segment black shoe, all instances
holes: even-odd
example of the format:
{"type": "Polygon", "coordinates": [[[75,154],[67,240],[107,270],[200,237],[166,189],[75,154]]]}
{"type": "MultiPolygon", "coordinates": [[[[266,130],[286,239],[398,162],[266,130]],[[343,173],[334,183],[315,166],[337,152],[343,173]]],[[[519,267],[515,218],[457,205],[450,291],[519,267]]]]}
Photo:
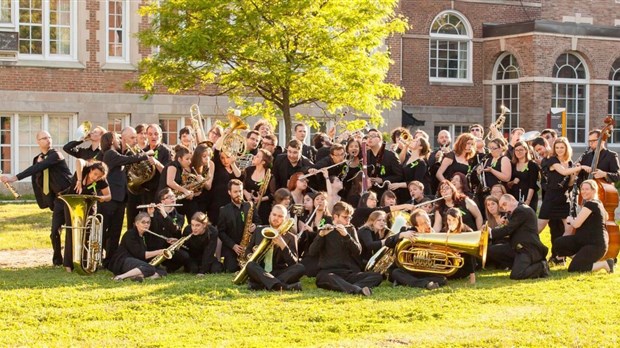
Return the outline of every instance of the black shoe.
{"type": "Polygon", "coordinates": [[[288,291],[302,291],[302,286],[300,282],[298,282],[294,283],[285,285],[284,289],[288,291]]]}
{"type": "Polygon", "coordinates": [[[140,283],[144,281],[144,276],[142,275],[137,275],[135,276],[129,277],[130,280],[136,282],[140,282],[140,283]]]}
{"type": "Polygon", "coordinates": [[[54,256],[52,261],[54,266],[63,266],[63,260],[62,256],[54,256]]]}
{"type": "Polygon", "coordinates": [[[431,281],[427,283],[426,288],[428,290],[434,290],[439,288],[439,284],[435,282],[431,281]]]}
{"type": "Polygon", "coordinates": [[[360,289],[360,294],[367,297],[372,295],[372,290],[368,287],[364,287],[360,289]]]}
{"type": "Polygon", "coordinates": [[[608,263],[609,269],[609,273],[614,273],[614,260],[610,258],[611,259],[607,259],[606,262],[608,263]]]}
{"type": "Polygon", "coordinates": [[[542,275],[541,273],[541,278],[546,278],[550,276],[551,274],[548,262],[546,260],[542,260],[541,262],[543,266],[542,275]]]}

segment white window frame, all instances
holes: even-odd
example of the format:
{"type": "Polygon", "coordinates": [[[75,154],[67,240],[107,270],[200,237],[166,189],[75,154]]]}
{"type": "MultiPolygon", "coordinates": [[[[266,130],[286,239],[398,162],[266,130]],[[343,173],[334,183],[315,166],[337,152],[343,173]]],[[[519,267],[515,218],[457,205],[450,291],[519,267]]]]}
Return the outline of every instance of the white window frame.
{"type": "MultiPolygon", "coordinates": [[[[473,29],[469,22],[463,14],[457,11],[451,10],[446,10],[438,14],[433,20],[429,29],[429,60],[428,64],[429,82],[446,83],[448,84],[453,83],[473,83],[473,29]],[[439,65],[437,64],[434,69],[431,67],[432,55],[432,47],[433,41],[443,41],[465,43],[467,46],[466,78],[437,77],[433,77],[431,73],[433,69],[437,70],[439,65]],[[444,15],[450,15],[458,17],[465,27],[467,34],[465,35],[456,35],[433,33],[432,30],[433,24],[444,15]]],[[[439,60],[436,57],[435,60],[439,60]]]]}
{"type": "MultiPolygon", "coordinates": [[[[0,113],[4,116],[9,116],[11,119],[11,164],[10,173],[3,173],[14,175],[22,171],[19,167],[19,161],[25,160],[20,157],[20,148],[19,121],[19,117],[29,117],[33,116],[42,118],[41,122],[42,130],[50,131],[50,118],[55,117],[61,117],[68,118],[69,128],[69,140],[71,140],[76,128],[78,116],[76,113],[43,113],[37,112],[25,113],[0,113]]],[[[75,161],[61,149],[66,144],[58,141],[56,136],[52,133],[52,148],[59,150],[63,155],[68,165],[69,169],[73,172],[75,168],[75,161]]],[[[36,139],[28,139],[29,144],[23,144],[36,149],[34,153],[38,153],[38,145],[36,139]]],[[[33,156],[25,159],[30,167],[33,156]]],[[[31,177],[21,180],[25,182],[31,182],[31,177]]],[[[34,135],[39,130],[32,130],[34,135]]]]}
{"type": "Polygon", "coordinates": [[[116,123],[116,119],[120,121],[120,130],[124,129],[126,127],[130,126],[131,114],[127,113],[109,113],[108,115],[107,130],[110,131],[109,127],[110,123],[116,123]]]}
{"type": "MultiPolygon", "coordinates": [[[[615,92],[620,92],[620,66],[615,63],[613,67],[612,65],[609,83],[609,87],[608,114],[616,119],[620,119],[620,98],[618,99],[614,98],[616,94],[615,92]],[[613,112],[618,109],[618,113],[613,112]],[[614,66],[618,66],[615,70],[614,66]],[[614,79],[617,75],[618,79],[614,79]]],[[[620,143],[620,129],[614,128],[608,143],[620,143]]],[[[620,57],[619,59],[615,62],[620,62],[620,57]]]]}
{"type": "MultiPolygon", "coordinates": [[[[552,86],[551,107],[554,108],[566,108],[567,115],[567,129],[569,116],[575,118],[575,128],[570,132],[573,132],[573,137],[571,138],[568,128],[566,131],[566,135],[571,143],[576,144],[587,145],[587,138],[589,130],[589,77],[590,75],[589,70],[582,56],[575,52],[566,52],[558,56],[554,62],[554,69],[555,67],[555,62],[562,56],[568,54],[573,55],[579,59],[584,68],[585,78],[578,78],[572,79],[551,77],[552,86]],[[569,112],[567,105],[560,105],[557,98],[559,85],[572,85],[579,89],[580,85],[585,87],[584,92],[585,98],[583,98],[585,104],[584,109],[584,128],[579,128],[579,119],[577,111],[573,114],[569,112]],[[583,140],[580,142],[577,136],[580,129],[584,130],[583,140]]],[[[578,105],[576,105],[574,110],[578,110],[578,105]]]]}
{"type": "Polygon", "coordinates": [[[505,114],[506,120],[502,129],[502,134],[511,133],[512,129],[520,127],[520,89],[519,78],[521,76],[520,67],[516,58],[512,53],[506,52],[497,58],[493,72],[493,83],[492,96],[493,100],[492,107],[492,122],[494,123],[501,113],[500,106],[503,105],[507,107],[510,111],[510,113],[505,114]],[[516,64],[517,65],[509,65],[516,68],[519,76],[517,79],[497,79],[497,75],[501,66],[501,62],[508,56],[512,56],[516,64]],[[505,102],[506,99],[499,99],[497,93],[499,87],[503,87],[506,86],[510,86],[517,89],[517,98],[508,97],[508,103],[505,102]],[[516,124],[513,128],[512,122],[516,117],[516,124]]]}
{"type": "Polygon", "coordinates": [[[109,6],[110,0],[105,1],[105,24],[106,28],[105,35],[105,46],[106,62],[113,63],[130,63],[129,51],[130,53],[129,44],[130,44],[129,37],[130,6],[130,1],[126,0],[117,0],[122,2],[122,8],[123,12],[122,21],[122,56],[120,57],[110,56],[110,52],[109,47],[110,43],[109,38],[110,25],[109,16],[109,6]]]}
{"type": "Polygon", "coordinates": [[[447,128],[450,134],[451,138],[451,147],[455,143],[456,139],[460,134],[465,133],[469,131],[469,127],[476,123],[453,123],[449,124],[445,123],[435,123],[433,126],[433,136],[432,134],[433,147],[439,146],[436,144],[438,132],[435,132],[435,127],[447,128]],[[461,132],[456,135],[456,127],[462,127],[460,128],[466,130],[461,132]]]}
{"type": "Polygon", "coordinates": [[[161,121],[165,120],[168,121],[176,121],[177,128],[175,132],[172,133],[162,127],[162,142],[172,147],[179,144],[179,130],[185,126],[185,116],[181,115],[160,115],[158,119],[158,123],[161,128],[161,121]],[[174,140],[174,144],[170,142],[170,135],[172,135],[174,140]],[[163,136],[166,134],[167,138],[163,136]]]}
{"type": "Polygon", "coordinates": [[[10,7],[10,11],[9,12],[11,17],[9,22],[0,22],[0,29],[6,29],[15,30],[16,26],[18,13],[17,10],[18,4],[18,0],[9,0],[8,3],[10,7]]]}
{"type": "MultiPolygon", "coordinates": [[[[78,9],[77,4],[77,0],[70,0],[70,50],[70,54],[66,55],[62,54],[50,54],[50,0],[42,0],[42,54],[33,54],[19,53],[19,60],[26,60],[66,61],[77,62],[77,15],[78,9]]],[[[20,23],[18,18],[15,19],[18,32],[19,31],[20,23]]],[[[19,3],[17,0],[13,3],[15,7],[19,7],[19,3]]]]}

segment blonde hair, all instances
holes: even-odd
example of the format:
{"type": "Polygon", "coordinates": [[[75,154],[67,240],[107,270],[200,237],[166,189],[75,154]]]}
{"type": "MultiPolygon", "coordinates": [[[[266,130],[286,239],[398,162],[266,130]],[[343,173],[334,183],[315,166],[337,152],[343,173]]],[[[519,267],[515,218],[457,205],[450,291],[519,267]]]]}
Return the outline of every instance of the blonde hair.
{"type": "Polygon", "coordinates": [[[564,144],[566,148],[566,152],[563,158],[558,157],[559,160],[564,162],[567,161],[572,158],[572,148],[567,138],[565,137],[558,137],[555,141],[553,145],[552,152],[552,156],[558,156],[555,149],[556,145],[556,144],[560,143],[564,144]]]}

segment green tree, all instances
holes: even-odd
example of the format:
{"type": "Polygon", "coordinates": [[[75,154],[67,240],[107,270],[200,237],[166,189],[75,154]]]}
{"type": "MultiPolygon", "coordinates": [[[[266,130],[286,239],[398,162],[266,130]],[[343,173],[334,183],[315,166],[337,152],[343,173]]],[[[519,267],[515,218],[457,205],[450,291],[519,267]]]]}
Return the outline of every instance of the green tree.
{"type": "Polygon", "coordinates": [[[155,93],[161,85],[170,92],[193,91],[228,95],[238,104],[245,106],[244,113],[272,118],[279,116],[284,118],[287,140],[291,137],[291,108],[303,105],[315,105],[332,114],[344,110],[370,116],[371,123],[382,124],[381,112],[402,95],[402,89],[385,81],[391,61],[383,42],[393,34],[407,29],[407,21],[396,13],[397,0],[168,0],[158,3],[154,1],[141,9],[141,14],[150,17],[150,26],[137,35],[142,45],[159,48],[153,55],[141,61],[137,84],[149,94],[155,93]]]}

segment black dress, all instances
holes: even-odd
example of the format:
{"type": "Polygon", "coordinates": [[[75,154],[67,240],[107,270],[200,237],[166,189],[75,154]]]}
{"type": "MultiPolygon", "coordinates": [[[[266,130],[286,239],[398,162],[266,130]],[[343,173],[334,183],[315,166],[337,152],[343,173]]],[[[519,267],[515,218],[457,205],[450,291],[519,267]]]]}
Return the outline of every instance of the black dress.
{"type": "Polygon", "coordinates": [[[211,198],[207,214],[211,223],[217,226],[220,208],[231,202],[228,192],[228,182],[232,179],[241,179],[241,177],[236,177],[232,171],[230,174],[222,164],[219,158],[219,150],[214,150],[215,165],[214,176],[209,194],[211,198]]]}
{"type": "Polygon", "coordinates": [[[534,194],[530,202],[529,206],[536,210],[538,201],[538,181],[540,169],[536,162],[530,160],[527,164],[523,171],[518,171],[515,164],[512,165],[512,176],[511,181],[518,177],[519,183],[514,185],[510,188],[508,193],[512,194],[518,200],[523,203],[527,198],[529,189],[534,189],[534,194]]]}
{"type": "MultiPolygon", "coordinates": [[[[257,167],[251,166],[245,169],[245,175],[243,183],[244,190],[245,190],[257,197],[263,183],[262,180],[258,182],[253,180],[252,176],[257,167]]],[[[272,198],[268,189],[264,195],[270,199],[268,201],[264,201],[260,204],[258,214],[261,224],[268,224],[269,222],[268,218],[271,210],[271,206],[272,198]]]]}
{"type": "Polygon", "coordinates": [[[464,164],[457,161],[454,151],[450,151],[452,152],[447,153],[442,161],[447,158],[453,161],[446,169],[443,176],[446,180],[451,180],[456,172],[461,172],[466,176],[471,169],[470,164],[464,164]]]}
{"type": "Polygon", "coordinates": [[[441,214],[442,220],[442,231],[447,231],[447,222],[446,213],[449,208],[454,208],[458,209],[461,213],[463,224],[467,225],[471,230],[476,230],[477,228],[476,222],[474,217],[467,207],[466,200],[464,199],[459,202],[454,202],[453,207],[449,207],[444,204],[440,204],[437,209],[437,213],[441,214]]]}
{"type": "Polygon", "coordinates": [[[144,276],[145,277],[149,277],[157,273],[161,276],[167,275],[165,271],[147,263],[145,258],[146,246],[144,239],[141,237],[136,229],[130,229],[124,234],[120,244],[114,255],[113,254],[107,268],[116,275],[119,275],[125,273],[134,268],[139,268],[144,276]]]}
{"type": "MultiPolygon", "coordinates": [[[[490,172],[484,172],[483,174],[485,178],[486,187],[490,188],[497,184],[505,184],[500,179],[490,172]]],[[[497,171],[502,172],[502,159],[506,156],[500,156],[494,164],[492,158],[488,158],[485,162],[484,168],[491,168],[497,171]]]]}
{"type": "MultiPolygon", "coordinates": [[[[407,184],[414,180],[421,182],[424,186],[424,194],[431,194],[430,182],[430,178],[428,174],[428,162],[423,158],[419,158],[414,161],[408,163],[410,156],[408,153],[403,164],[402,163],[403,169],[404,182],[407,184]]],[[[403,204],[412,199],[411,198],[408,188],[402,188],[395,191],[398,199],[398,204],[403,204]]]]}
{"type": "MultiPolygon", "coordinates": [[[[557,156],[542,160],[542,171],[546,178],[546,188],[539,214],[539,219],[565,219],[569,214],[569,205],[567,196],[568,186],[568,179],[556,171],[551,171],[550,169],[553,164],[561,164],[557,156]]],[[[569,167],[572,167],[572,162],[569,162],[569,167]]]]}

